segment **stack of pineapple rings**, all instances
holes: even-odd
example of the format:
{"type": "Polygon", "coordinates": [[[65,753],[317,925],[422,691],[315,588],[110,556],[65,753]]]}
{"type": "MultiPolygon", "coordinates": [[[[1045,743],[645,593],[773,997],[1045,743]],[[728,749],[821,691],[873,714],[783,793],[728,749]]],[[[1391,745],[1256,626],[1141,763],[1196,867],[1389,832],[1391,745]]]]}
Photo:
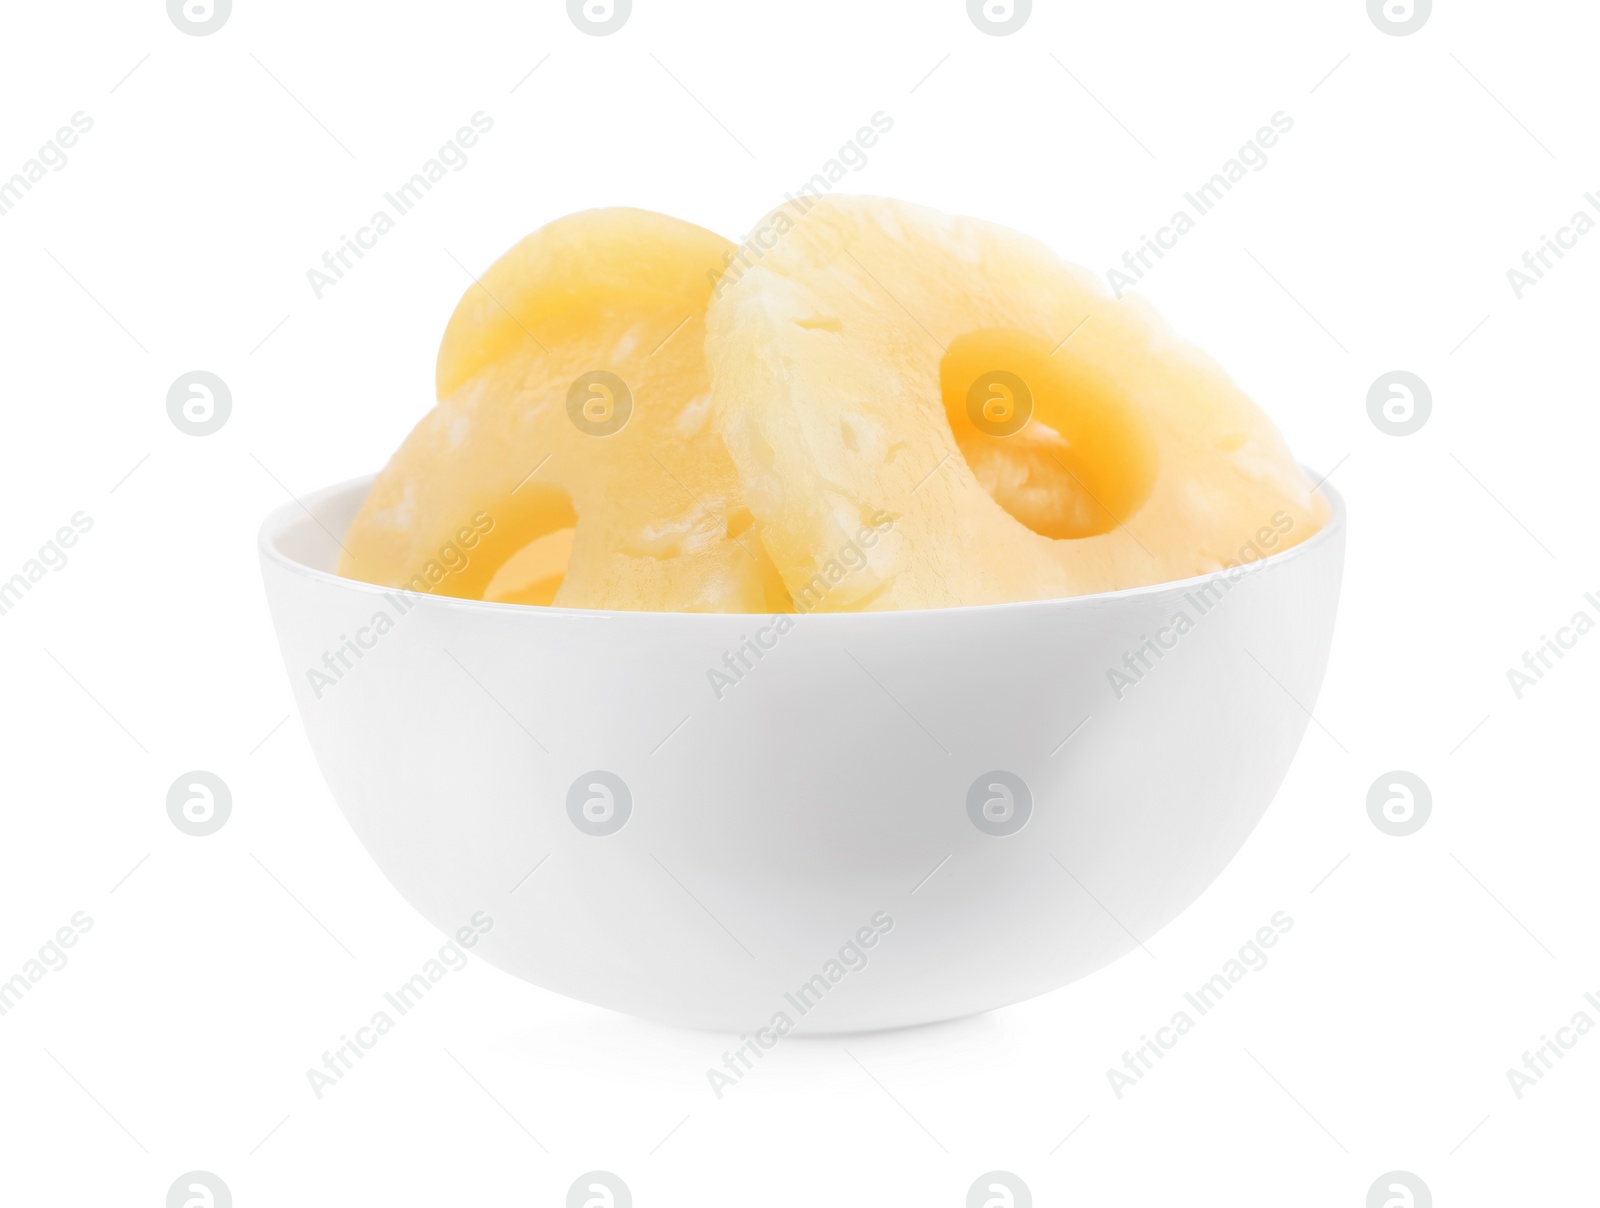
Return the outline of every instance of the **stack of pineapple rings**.
{"type": "Polygon", "coordinates": [[[579,608],[760,613],[927,608],[1061,597],[1171,581],[1224,568],[1252,542],[1280,550],[1315,533],[1326,512],[1272,424],[1212,360],[1177,339],[1137,300],[1112,301],[1091,277],[1034,240],[991,224],[878,198],[826,197],[779,209],[765,221],[777,237],[735,277],[724,272],[737,250],[719,235],[662,215],[630,209],[591,211],[562,218],[521,241],[467,291],[447,326],[438,356],[436,405],[380,473],[346,537],[340,574],[376,584],[468,598],[579,608]]]}

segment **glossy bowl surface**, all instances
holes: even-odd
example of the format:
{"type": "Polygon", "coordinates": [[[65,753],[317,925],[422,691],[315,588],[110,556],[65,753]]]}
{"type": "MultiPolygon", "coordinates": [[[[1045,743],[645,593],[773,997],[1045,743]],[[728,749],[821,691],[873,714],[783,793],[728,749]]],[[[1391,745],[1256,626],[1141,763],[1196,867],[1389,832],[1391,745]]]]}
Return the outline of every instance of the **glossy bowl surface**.
{"type": "Polygon", "coordinates": [[[268,600],[308,738],[337,802],[385,875],[436,927],[453,934],[481,912],[493,920],[475,951],[526,980],[573,998],[670,1023],[736,1031],[854,1031],[948,1019],[1020,1001],[1070,983],[1130,951],[1193,902],[1237,852],[1278,789],[1309,721],[1329,657],[1342,569],[1346,513],[1335,492],[1326,527],[1290,550],[1199,579],[1086,597],[945,610],[794,616],[604,612],[527,607],[386,590],[333,575],[342,536],[371,478],[342,484],[276,511],[261,528],[260,549],[268,600]]]}

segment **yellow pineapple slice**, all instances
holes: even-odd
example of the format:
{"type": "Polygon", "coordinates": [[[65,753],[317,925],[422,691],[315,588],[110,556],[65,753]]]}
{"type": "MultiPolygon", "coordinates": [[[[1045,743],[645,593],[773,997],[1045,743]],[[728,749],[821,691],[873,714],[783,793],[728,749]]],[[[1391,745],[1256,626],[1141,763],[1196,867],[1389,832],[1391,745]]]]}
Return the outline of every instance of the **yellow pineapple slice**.
{"type": "Polygon", "coordinates": [[[1326,515],[1274,426],[1214,362],[1172,334],[1137,300],[1112,301],[1086,271],[1061,262],[1044,244],[1001,227],[888,200],[834,196],[787,203],[755,229],[774,234],[747,269],[721,286],[708,314],[706,350],[720,429],[738,469],[763,541],[799,610],[923,608],[1066,596],[1178,580],[1277,552],[1312,535],[1326,515]]]}
{"type": "Polygon", "coordinates": [[[347,536],[339,573],[368,582],[460,597],[576,607],[673,611],[787,611],[789,600],[756,535],[732,461],[714,428],[703,348],[706,304],[732,244],[711,232],[665,216],[628,208],[577,213],[540,229],[507,252],[463,296],[445,331],[437,362],[438,405],[419,423],[374,483],[347,536]]]}

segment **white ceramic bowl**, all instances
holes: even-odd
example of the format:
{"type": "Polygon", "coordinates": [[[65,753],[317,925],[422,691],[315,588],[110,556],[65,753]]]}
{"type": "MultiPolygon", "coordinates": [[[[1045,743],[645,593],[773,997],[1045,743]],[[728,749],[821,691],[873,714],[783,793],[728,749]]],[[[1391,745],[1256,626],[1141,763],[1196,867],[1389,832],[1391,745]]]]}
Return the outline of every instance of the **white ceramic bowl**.
{"type": "Polygon", "coordinates": [[[1002,1006],[1063,986],[1130,951],[1192,903],[1238,851],[1284,778],[1319,692],[1333,631],[1343,558],[1344,506],[1332,491],[1329,523],[1306,542],[1230,573],[1098,596],[946,610],[801,616],[780,636],[762,616],[584,611],[499,604],[389,591],[332,574],[342,536],[372,480],[362,478],[278,510],[259,537],[267,595],[306,731],[328,783],[360,839],[401,893],[444,933],[493,921],[476,950],[506,970],[565,996],[672,1023],[737,1031],[849,1031],[937,1021],[1002,1006]],[[708,674],[749,639],[768,646],[718,699],[708,674]]]}

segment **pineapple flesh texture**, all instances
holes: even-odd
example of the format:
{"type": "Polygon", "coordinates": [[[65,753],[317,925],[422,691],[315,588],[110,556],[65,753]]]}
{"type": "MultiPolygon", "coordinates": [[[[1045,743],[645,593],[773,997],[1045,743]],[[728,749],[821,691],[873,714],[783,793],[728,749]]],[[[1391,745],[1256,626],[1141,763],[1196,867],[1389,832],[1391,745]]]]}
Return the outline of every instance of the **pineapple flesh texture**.
{"type": "Polygon", "coordinates": [[[731,244],[700,227],[642,210],[610,209],[577,213],[538,230],[506,253],[463,295],[445,331],[437,359],[437,406],[419,423],[377,478],[347,535],[338,573],[367,582],[459,597],[601,609],[749,612],[788,610],[788,595],[758,539],[733,462],[714,427],[704,349],[705,307],[731,244]],[[579,380],[599,371],[614,376],[594,385],[579,380]],[[626,412],[626,423],[611,431],[607,424],[626,412]]]}
{"type": "Polygon", "coordinates": [[[762,540],[790,594],[829,610],[933,608],[1070,596],[1180,580],[1287,548],[1316,532],[1327,513],[1273,425],[1213,361],[1176,337],[1140,301],[1110,299],[1087,271],[1065,263],[1040,242],[998,226],[889,200],[832,196],[787,203],[763,222],[777,237],[739,276],[720,285],[707,317],[706,350],[719,429],[736,465],[762,540]],[[886,515],[892,520],[871,547],[842,560],[863,524],[886,515]]]}

